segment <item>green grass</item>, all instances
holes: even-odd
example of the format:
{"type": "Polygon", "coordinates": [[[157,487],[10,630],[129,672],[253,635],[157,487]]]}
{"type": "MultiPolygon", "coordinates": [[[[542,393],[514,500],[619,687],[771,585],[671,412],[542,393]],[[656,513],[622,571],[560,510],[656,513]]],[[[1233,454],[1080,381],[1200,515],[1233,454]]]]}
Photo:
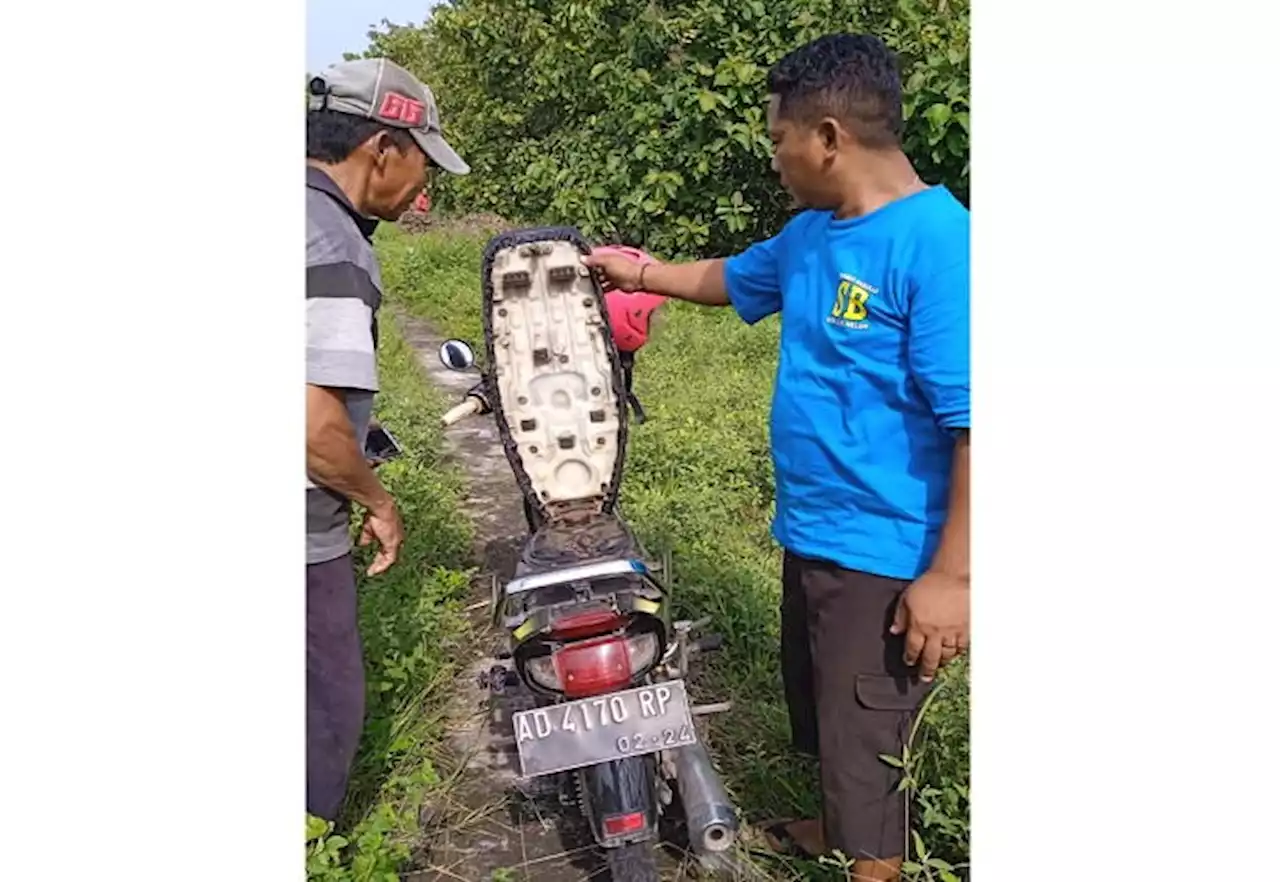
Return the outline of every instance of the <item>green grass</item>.
{"type": "MultiPolygon", "coordinates": [[[[389,317],[381,323],[380,366],[382,389],[377,405],[378,417],[401,441],[406,455],[380,468],[382,479],[399,503],[407,534],[398,563],[383,576],[359,579],[359,612],[367,679],[366,723],[342,817],[334,828],[312,819],[308,823],[308,879],[314,882],[393,882],[418,835],[419,810],[441,785],[433,759],[443,738],[443,709],[455,669],[455,659],[468,657],[466,620],[463,608],[469,585],[467,569],[471,537],[466,519],[458,517],[461,487],[459,475],[443,459],[439,417],[446,405],[441,395],[428,386],[414,356],[389,317]]],[[[362,549],[357,558],[362,574],[370,555],[362,549]]]]}
{"type": "MultiPolygon", "coordinates": [[[[777,653],[781,557],[768,532],[773,500],[767,417],[777,359],[778,324],[775,318],[748,328],[731,312],[671,303],[660,314],[648,347],[637,357],[636,390],[650,418],[644,425],[632,425],[623,495],[624,514],[652,551],[672,551],[676,605],[684,616],[713,615],[715,629],[726,635],[726,650],[707,665],[699,688],[709,696],[734,700],[735,708],[714,724],[712,746],[730,791],[749,818],[812,815],[818,807],[815,770],[791,754],[777,653]]],[[[922,719],[908,761],[908,781],[913,791],[913,825],[923,851],[908,878],[948,880],[948,870],[938,867],[968,862],[968,706],[967,665],[951,667],[922,719]]],[[[476,234],[442,232],[413,236],[385,227],[377,236],[384,280],[399,302],[446,333],[479,344],[481,336],[479,265],[484,238],[476,234]]],[[[839,878],[839,869],[770,860],[762,865],[782,878],[839,878]]]]}

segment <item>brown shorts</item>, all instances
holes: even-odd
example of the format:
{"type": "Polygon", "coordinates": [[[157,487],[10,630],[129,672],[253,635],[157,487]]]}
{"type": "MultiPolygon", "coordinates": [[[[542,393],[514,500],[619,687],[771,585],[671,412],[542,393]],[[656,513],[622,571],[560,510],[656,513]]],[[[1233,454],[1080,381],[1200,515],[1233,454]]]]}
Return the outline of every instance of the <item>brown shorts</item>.
{"type": "Polygon", "coordinates": [[[828,849],[838,849],[849,859],[892,858],[906,854],[906,795],[897,791],[901,772],[880,759],[880,755],[901,756],[914,714],[931,686],[921,683],[903,661],[904,637],[889,634],[897,599],[909,582],[844,569],[835,564],[803,558],[788,552],[784,559],[781,638],[782,669],[795,749],[819,758],[825,834],[828,849]]]}

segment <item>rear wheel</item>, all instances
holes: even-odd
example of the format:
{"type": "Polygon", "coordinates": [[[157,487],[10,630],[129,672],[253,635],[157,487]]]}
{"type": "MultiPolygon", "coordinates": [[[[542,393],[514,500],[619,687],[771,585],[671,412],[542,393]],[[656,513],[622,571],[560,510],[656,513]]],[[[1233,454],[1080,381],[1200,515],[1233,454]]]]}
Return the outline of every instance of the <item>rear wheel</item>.
{"type": "Polygon", "coordinates": [[[606,850],[606,858],[612,882],[658,882],[659,877],[653,843],[649,841],[631,843],[606,850]]]}

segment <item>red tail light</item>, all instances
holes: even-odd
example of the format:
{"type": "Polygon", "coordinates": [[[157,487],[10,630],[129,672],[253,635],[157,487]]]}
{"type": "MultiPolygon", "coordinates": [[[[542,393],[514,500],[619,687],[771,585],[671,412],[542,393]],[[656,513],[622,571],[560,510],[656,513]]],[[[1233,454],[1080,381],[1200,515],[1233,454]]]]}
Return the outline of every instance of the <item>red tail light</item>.
{"type": "Polygon", "coordinates": [[[568,646],[555,653],[553,662],[565,695],[571,698],[587,697],[611,691],[630,684],[631,674],[630,656],[625,638],[608,638],[568,646]]]}
{"type": "Polygon", "coordinates": [[[557,619],[552,625],[551,634],[554,638],[563,640],[594,636],[618,629],[626,624],[627,618],[610,610],[591,610],[557,619]]]}
{"type": "Polygon", "coordinates": [[[604,818],[603,825],[606,835],[612,837],[621,836],[642,830],[645,826],[645,813],[631,813],[631,814],[611,816],[604,818]]]}
{"type": "Polygon", "coordinates": [[[660,646],[656,633],[649,631],[625,636],[607,636],[570,644],[551,652],[526,659],[521,666],[522,675],[532,684],[545,690],[564,694],[570,697],[584,697],[610,691],[619,686],[629,685],[634,676],[645,673],[657,663],[660,646]]]}

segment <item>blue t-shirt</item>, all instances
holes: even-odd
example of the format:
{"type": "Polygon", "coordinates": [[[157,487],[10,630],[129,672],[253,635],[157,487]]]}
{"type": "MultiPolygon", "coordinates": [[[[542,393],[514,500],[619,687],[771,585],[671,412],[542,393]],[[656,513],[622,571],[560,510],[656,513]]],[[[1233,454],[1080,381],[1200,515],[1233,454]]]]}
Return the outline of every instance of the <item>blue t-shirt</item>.
{"type": "Polygon", "coordinates": [[[783,547],[800,555],[891,578],[914,579],[929,566],[946,516],[955,431],[969,428],[969,212],[940,185],[897,200],[867,215],[838,221],[826,211],[807,211],[793,218],[779,234],[725,261],[725,281],[732,305],[747,324],[781,311],[781,341],[771,420],[771,440],[777,490],[773,534],[783,547]]]}

